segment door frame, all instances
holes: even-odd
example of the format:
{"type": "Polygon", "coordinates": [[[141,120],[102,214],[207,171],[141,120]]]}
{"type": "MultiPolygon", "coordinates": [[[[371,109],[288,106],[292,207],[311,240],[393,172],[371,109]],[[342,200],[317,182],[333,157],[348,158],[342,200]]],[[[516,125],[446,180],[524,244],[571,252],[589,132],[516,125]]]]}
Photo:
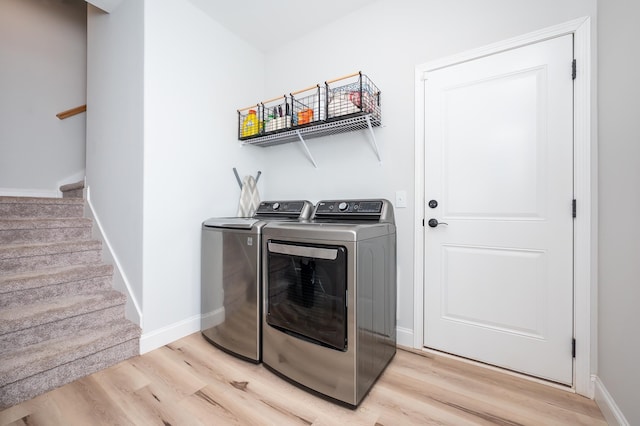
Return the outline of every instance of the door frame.
{"type": "MultiPolygon", "coordinates": [[[[592,91],[591,22],[588,16],[459,54],[416,66],[415,73],[415,152],[414,301],[413,348],[423,350],[424,330],[424,230],[423,220],[425,216],[424,179],[424,142],[425,138],[424,77],[425,73],[486,56],[569,34],[574,35],[574,57],[577,62],[577,71],[574,83],[574,195],[577,202],[577,215],[574,221],[574,322],[573,329],[576,342],[576,355],[574,359],[573,390],[577,393],[593,399],[597,343],[597,148],[595,116],[592,106],[592,91]]],[[[571,72],[568,64],[567,73],[571,72]]]]}

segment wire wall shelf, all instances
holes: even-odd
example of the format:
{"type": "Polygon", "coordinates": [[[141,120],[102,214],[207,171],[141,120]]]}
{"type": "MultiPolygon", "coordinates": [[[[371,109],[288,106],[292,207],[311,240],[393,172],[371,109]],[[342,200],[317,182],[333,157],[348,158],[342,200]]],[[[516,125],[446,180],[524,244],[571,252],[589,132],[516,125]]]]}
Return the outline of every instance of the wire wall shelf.
{"type": "Polygon", "coordinates": [[[373,128],[381,126],[380,99],[380,91],[366,76],[359,72],[343,77],[325,82],[324,86],[317,85],[297,92],[257,104],[256,106],[238,110],[238,137],[243,145],[266,147],[295,142],[300,142],[311,162],[318,167],[304,140],[361,130],[368,130],[372,147],[379,162],[381,159],[373,128]],[[331,84],[338,81],[342,82],[337,87],[331,84]]]}

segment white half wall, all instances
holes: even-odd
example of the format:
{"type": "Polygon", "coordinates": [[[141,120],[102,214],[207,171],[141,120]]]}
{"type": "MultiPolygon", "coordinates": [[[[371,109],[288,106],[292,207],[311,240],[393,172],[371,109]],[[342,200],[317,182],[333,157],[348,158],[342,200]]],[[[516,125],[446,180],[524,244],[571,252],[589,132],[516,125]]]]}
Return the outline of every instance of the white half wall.
{"type": "MultiPolygon", "coordinates": [[[[112,13],[108,14],[93,6],[88,6],[88,76],[87,99],[89,107],[87,113],[87,174],[86,185],[90,188],[91,206],[94,216],[99,219],[101,230],[113,256],[120,261],[114,265],[122,268],[116,275],[126,276],[132,293],[144,313],[142,273],[143,167],[143,113],[143,66],[144,46],[143,34],[144,12],[143,3],[138,0],[125,0],[112,13]]],[[[144,316],[140,325],[144,327],[144,316]]]]}
{"type": "Polygon", "coordinates": [[[86,104],[86,4],[82,1],[1,0],[0,5],[0,195],[23,196],[60,196],[59,184],[70,183],[83,179],[85,167],[85,113],[61,120],[56,117],[57,113],[86,104]]]}

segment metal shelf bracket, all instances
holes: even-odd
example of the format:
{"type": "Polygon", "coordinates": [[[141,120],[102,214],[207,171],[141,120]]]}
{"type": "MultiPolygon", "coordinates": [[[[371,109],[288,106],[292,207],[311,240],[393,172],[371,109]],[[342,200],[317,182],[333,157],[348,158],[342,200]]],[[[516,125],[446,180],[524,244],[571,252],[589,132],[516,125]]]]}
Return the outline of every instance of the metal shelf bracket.
{"type": "Polygon", "coordinates": [[[306,153],[309,159],[315,168],[317,168],[317,164],[308,148],[306,143],[299,130],[295,130],[296,133],[302,146],[306,153]]]}
{"type": "Polygon", "coordinates": [[[368,129],[371,145],[378,160],[381,164],[382,161],[373,128],[381,125],[380,118],[369,114],[361,114],[337,120],[323,122],[305,127],[288,130],[268,135],[252,138],[243,142],[243,145],[251,145],[265,147],[298,141],[302,146],[311,163],[317,168],[317,165],[305,141],[309,139],[352,131],[368,129]]]}
{"type": "Polygon", "coordinates": [[[380,163],[382,163],[382,160],[379,152],[377,143],[375,135],[373,131],[371,120],[371,116],[366,114],[365,118],[366,118],[367,125],[371,139],[372,148],[373,148],[377,158],[380,163]]]}

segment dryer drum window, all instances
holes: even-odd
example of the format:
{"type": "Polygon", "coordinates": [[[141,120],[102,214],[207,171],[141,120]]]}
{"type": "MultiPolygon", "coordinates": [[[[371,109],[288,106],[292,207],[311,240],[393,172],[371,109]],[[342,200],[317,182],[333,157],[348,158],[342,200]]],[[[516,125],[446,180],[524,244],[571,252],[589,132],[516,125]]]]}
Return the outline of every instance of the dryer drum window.
{"type": "Polygon", "coordinates": [[[268,267],[267,292],[267,324],[294,336],[324,346],[343,351],[347,350],[347,252],[344,246],[335,246],[295,244],[279,241],[269,241],[267,256],[268,267]]]}

